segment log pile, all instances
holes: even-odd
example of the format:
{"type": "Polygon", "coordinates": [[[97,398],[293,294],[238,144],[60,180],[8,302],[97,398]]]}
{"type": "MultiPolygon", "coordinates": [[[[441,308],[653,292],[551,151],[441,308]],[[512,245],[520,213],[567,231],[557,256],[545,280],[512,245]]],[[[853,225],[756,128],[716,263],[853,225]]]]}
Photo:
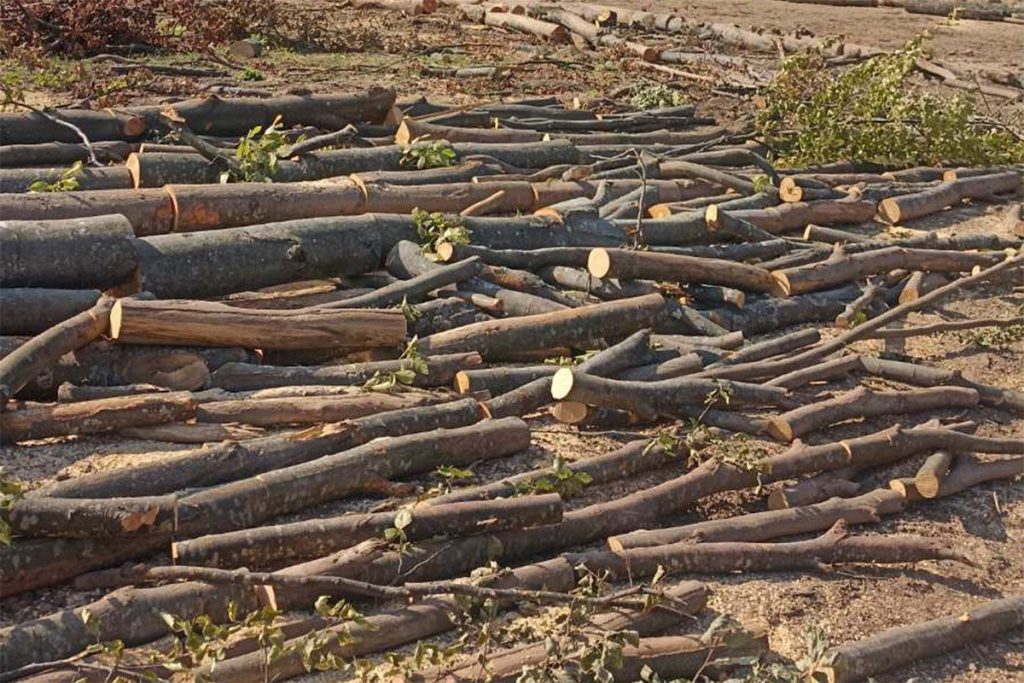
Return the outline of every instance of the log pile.
{"type": "MultiPolygon", "coordinates": [[[[941,168],[913,186],[845,169],[774,169],[761,149],[684,106],[607,115],[553,104],[495,103],[474,108],[397,106],[394,91],[186,102],[172,105],[187,140],[236,136],[286,113],[285,126],[308,126],[344,145],[361,138],[345,126],[386,128],[370,145],[310,150],[282,159],[275,183],[223,183],[204,143],[173,152],[137,149],[162,126],[160,109],[63,113],[94,140],[129,154],[70,193],[23,193],[26,176],[51,177],[45,168],[0,170],[0,440],[19,455],[95,439],[187,443],[187,449],[46,484],[0,511],[14,542],[0,548],[0,576],[6,596],[68,584],[116,589],[86,606],[101,618],[98,637],[79,617],[82,605],[3,628],[2,670],[28,674],[62,669],[99,638],[139,646],[167,635],[160,613],[225,620],[229,604],[309,610],[320,593],[357,600],[401,598],[408,604],[378,611],[331,647],[342,660],[379,652],[450,630],[458,596],[490,597],[503,610],[525,596],[557,602],[588,570],[618,581],[668,575],[817,570],[836,563],[972,562],[961,550],[918,535],[854,535],[847,529],[1022,473],[1023,445],[1015,438],[979,435],[956,413],[984,407],[1012,419],[1024,416],[1024,395],[934,367],[852,351],[849,344],[989,325],[1019,325],[1020,318],[902,327],[908,315],[979,286],[1004,288],[1024,275],[1020,238],[1012,235],[900,238],[878,224],[912,221],[969,201],[1019,202],[1021,170],[993,169],[944,181],[941,168]],[[425,490],[423,476],[526,454],[537,419],[552,419],[578,431],[669,425],[670,439],[632,441],[620,450],[441,492],[425,490]],[[773,485],[766,511],[678,526],[676,516],[712,495],[773,485]],[[603,502],[574,506],[581,489],[679,465],[688,465],[655,485],[603,502]],[[701,455],[704,447],[739,434],[786,444],[755,462],[701,455]],[[895,477],[888,488],[860,490],[866,471],[926,457],[915,477],[895,477]],[[409,161],[430,152],[423,135],[450,143],[453,165],[422,169],[409,161]],[[389,499],[373,511],[342,513],[322,506],[371,494],[389,499]],[[482,581],[457,581],[491,559],[515,568],[482,581]],[[754,178],[768,170],[780,190],[757,191],[754,178]],[[895,416],[897,421],[880,430],[868,420],[895,416]],[[835,427],[860,433],[839,439],[835,427]]],[[[674,31],[698,28],[674,15],[524,3],[521,11],[456,1],[464,17],[492,28],[628,51],[649,62],[683,59],[611,31],[616,24],[674,31]]],[[[595,633],[634,627],[643,638],[624,652],[623,681],[648,666],[665,676],[693,676],[710,660],[765,651],[765,636],[737,648],[661,632],[704,605],[705,586],[687,581],[665,592],[677,609],[602,613],[592,620],[595,633]]],[[[1019,597],[983,606],[971,614],[840,646],[824,674],[832,681],[853,680],[1020,626],[1019,597]],[[942,634],[932,647],[919,644],[933,630],[942,634]]],[[[4,115],[1,157],[43,166],[64,162],[76,138],[34,115],[4,115]]],[[[304,672],[293,652],[267,665],[242,644],[206,674],[215,681],[282,680],[304,672]]],[[[497,652],[490,672],[503,681],[544,654],[535,646],[497,652]]],[[[413,680],[476,680],[478,663],[468,660],[421,670],[413,680]]],[[[310,616],[289,628],[288,639],[337,634],[336,626],[310,616]]],[[[359,3],[429,13],[433,2],[359,3]]],[[[750,40],[717,24],[702,29],[750,40]]]]}

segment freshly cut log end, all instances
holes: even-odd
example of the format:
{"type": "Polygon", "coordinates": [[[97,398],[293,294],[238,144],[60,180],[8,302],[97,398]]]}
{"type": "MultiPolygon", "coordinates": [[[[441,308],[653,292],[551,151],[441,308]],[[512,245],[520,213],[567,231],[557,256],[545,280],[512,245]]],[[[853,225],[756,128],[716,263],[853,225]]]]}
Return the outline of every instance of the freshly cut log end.
{"type": "Polygon", "coordinates": [[[455,374],[454,381],[454,388],[461,394],[468,393],[471,389],[471,382],[469,377],[465,371],[459,371],[455,374]]]}
{"type": "Polygon", "coordinates": [[[587,405],[578,401],[566,400],[558,403],[551,407],[550,412],[558,421],[567,424],[577,424],[583,421],[587,417],[589,410],[587,405]]]}
{"type": "Polygon", "coordinates": [[[667,218],[673,215],[673,213],[671,205],[667,203],[660,203],[652,206],[648,209],[648,215],[652,218],[658,219],[661,218],[667,218]]]}
{"type": "Polygon", "coordinates": [[[883,199],[878,206],[878,216],[884,221],[891,224],[896,224],[900,221],[901,213],[899,203],[892,198],[883,199]]]}
{"type": "Polygon", "coordinates": [[[455,257],[455,245],[447,242],[441,242],[434,248],[439,261],[444,262],[450,262],[455,257]]]}
{"type": "Polygon", "coordinates": [[[608,251],[603,248],[595,248],[589,253],[587,266],[589,271],[594,277],[603,278],[607,276],[611,269],[611,257],[608,251]]]}
{"type": "Polygon", "coordinates": [[[791,295],[791,288],[788,277],[782,271],[776,271],[771,273],[772,280],[774,281],[774,286],[771,293],[775,296],[786,298],[791,295]]]}
{"type": "Polygon", "coordinates": [[[778,440],[788,442],[792,441],[794,437],[793,431],[791,425],[781,416],[769,418],[767,430],[769,435],[778,440]]]}
{"type": "Polygon", "coordinates": [[[560,368],[552,378],[551,391],[552,397],[557,400],[561,400],[567,397],[571,393],[574,381],[574,376],[571,368],[560,368]]]}
{"type": "Polygon", "coordinates": [[[803,189],[794,178],[787,176],[781,180],[778,190],[780,199],[786,203],[802,201],[803,196],[803,189]]]}

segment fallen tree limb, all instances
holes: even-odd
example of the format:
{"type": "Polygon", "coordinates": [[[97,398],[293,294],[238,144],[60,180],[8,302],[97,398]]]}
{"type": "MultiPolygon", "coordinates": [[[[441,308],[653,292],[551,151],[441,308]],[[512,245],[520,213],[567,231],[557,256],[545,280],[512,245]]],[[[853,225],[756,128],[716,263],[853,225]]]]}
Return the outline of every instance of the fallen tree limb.
{"type": "Polygon", "coordinates": [[[1021,190],[1022,177],[1019,172],[1007,172],[983,176],[978,176],[943,182],[933,188],[919,193],[885,199],[878,205],[878,214],[885,221],[894,224],[903,222],[934,213],[966,199],[987,198],[1001,192],[1017,192],[1021,190]]]}
{"type": "Polygon", "coordinates": [[[731,261],[649,252],[598,248],[593,250],[588,258],[588,271],[597,278],[638,278],[684,282],[694,282],[732,287],[751,291],[768,292],[774,289],[771,273],[761,268],[731,261]]]}
{"type": "Polygon", "coordinates": [[[901,361],[882,359],[864,355],[860,360],[861,369],[871,375],[912,385],[930,387],[949,384],[972,388],[978,392],[982,403],[1018,414],[1024,413],[1024,392],[1003,389],[975,382],[963,376],[960,371],[932,367],[901,361]]]}
{"type": "Polygon", "coordinates": [[[960,649],[972,643],[991,638],[1003,632],[1019,629],[1024,622],[1024,596],[1018,595],[985,603],[965,614],[939,618],[890,629],[864,639],[839,646],[829,652],[829,664],[818,668],[830,683],[840,683],[863,680],[918,660],[943,654],[960,649]]]}

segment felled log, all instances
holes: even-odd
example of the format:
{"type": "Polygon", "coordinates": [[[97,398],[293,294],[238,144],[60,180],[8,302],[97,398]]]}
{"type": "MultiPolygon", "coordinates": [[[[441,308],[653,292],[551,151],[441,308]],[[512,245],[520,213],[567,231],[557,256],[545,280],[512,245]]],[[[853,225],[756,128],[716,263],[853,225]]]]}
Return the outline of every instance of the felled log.
{"type": "Polygon", "coordinates": [[[859,472],[859,468],[850,467],[821,473],[800,480],[795,484],[770,492],[768,499],[768,510],[780,510],[790,508],[800,508],[835,498],[847,498],[855,495],[860,490],[860,484],[852,479],[859,472]]]}
{"type": "Polygon", "coordinates": [[[829,400],[808,404],[770,419],[769,433],[775,438],[790,442],[797,437],[852,418],[925,411],[946,407],[971,407],[977,405],[980,396],[976,390],[963,387],[941,386],[910,391],[882,392],[860,387],[829,400]]]}
{"type": "Polygon", "coordinates": [[[699,542],[720,542],[733,541],[756,542],[828,529],[841,519],[848,525],[877,523],[883,515],[891,515],[903,511],[904,499],[897,491],[879,489],[855,498],[833,498],[818,504],[739,515],[728,518],[693,523],[684,526],[652,530],[641,530],[608,538],[608,545],[614,552],[629,548],[665,545],[684,541],[699,542]]]}
{"type": "MultiPolygon", "coordinates": [[[[666,449],[660,446],[651,447],[649,440],[642,439],[630,442],[621,447],[607,453],[565,463],[564,467],[575,473],[583,473],[591,479],[589,486],[597,486],[615,481],[623,480],[644,472],[656,470],[679,461],[680,455],[677,449],[666,449]]],[[[553,482],[558,473],[552,468],[546,467],[503,478],[499,481],[458,489],[426,501],[430,505],[439,505],[458,502],[512,497],[525,488],[542,481],[553,482]]],[[[571,496],[571,491],[562,491],[563,498],[571,496]]]]}
{"type": "Polygon", "coordinates": [[[572,268],[565,266],[546,266],[538,272],[543,279],[553,285],[589,294],[605,300],[635,297],[657,292],[657,288],[654,283],[638,280],[624,280],[595,278],[585,270],[572,268]]]}
{"type": "Polygon", "coordinates": [[[204,423],[246,424],[266,427],[291,424],[317,424],[343,421],[383,412],[439,403],[444,401],[442,396],[416,391],[396,392],[359,392],[346,395],[330,396],[309,396],[266,398],[251,398],[206,402],[198,406],[195,415],[197,422],[204,423]]]}
{"type": "Polygon", "coordinates": [[[772,271],[772,277],[776,283],[774,292],[778,297],[831,288],[854,280],[900,268],[946,272],[958,272],[969,271],[976,266],[985,267],[991,266],[1005,259],[1006,255],[1002,253],[969,253],[922,249],[907,249],[901,246],[849,255],[840,253],[822,262],[791,269],[772,271]]]}
{"type": "Polygon", "coordinates": [[[454,377],[454,386],[459,393],[473,393],[481,391],[488,391],[493,397],[506,393],[535,380],[552,376],[559,368],[555,365],[536,365],[534,366],[485,368],[477,370],[472,369],[458,371],[454,377]]]}
{"type": "Polygon", "coordinates": [[[723,187],[730,188],[743,195],[755,195],[756,191],[753,184],[749,181],[708,166],[689,161],[672,159],[664,162],[659,166],[663,178],[690,178],[707,180],[723,187]]]}
{"type": "Polygon", "coordinates": [[[166,393],[170,390],[159,386],[145,383],[113,386],[78,386],[65,382],[58,387],[57,394],[57,401],[63,403],[139,395],[143,394],[166,393]]]}
{"type": "MultiPolygon", "coordinates": [[[[640,330],[620,342],[601,351],[581,363],[579,367],[581,372],[590,372],[600,375],[613,374],[634,365],[643,363],[650,358],[649,340],[650,336],[648,330],[640,330]]],[[[491,399],[484,404],[487,411],[493,416],[523,415],[536,409],[549,402],[551,391],[551,380],[544,376],[491,399]]]]}
{"type": "MultiPolygon", "coordinates": [[[[325,556],[368,539],[379,537],[394,524],[399,512],[349,514],[335,517],[253,528],[176,542],[172,547],[172,556],[178,564],[224,567],[264,567],[325,556]]],[[[439,536],[455,536],[556,523],[562,518],[562,502],[557,493],[535,496],[417,506],[407,510],[413,521],[402,529],[407,538],[412,541],[439,536]]]]}
{"type": "Polygon", "coordinates": [[[731,403],[755,403],[778,405],[787,403],[786,390],[750,384],[684,377],[656,382],[633,382],[604,379],[563,367],[552,377],[551,396],[557,400],[572,400],[594,405],[630,410],[650,419],[659,415],[673,415],[680,407],[698,407],[704,404],[706,398],[718,388],[729,393],[731,403]]]}
{"type": "Polygon", "coordinates": [[[882,359],[863,355],[860,359],[860,367],[868,374],[916,386],[931,387],[942,385],[954,385],[972,388],[978,392],[982,403],[1019,414],[1024,413],[1024,393],[1013,390],[1006,390],[973,381],[963,376],[960,371],[932,367],[901,361],[882,359]]]}
{"type": "Polygon", "coordinates": [[[742,331],[747,336],[767,333],[793,325],[810,322],[822,322],[832,320],[844,310],[847,304],[859,296],[859,289],[851,284],[840,288],[788,297],[784,299],[768,298],[746,303],[743,309],[719,308],[703,311],[708,318],[725,329],[742,331]]]}
{"type": "Polygon", "coordinates": [[[347,347],[357,349],[373,347],[398,347],[405,341],[407,321],[400,310],[328,310],[324,309],[284,310],[261,310],[241,309],[213,302],[193,301],[146,301],[123,299],[115,304],[110,315],[110,335],[120,343],[219,346],[288,349],[347,347]]]}
{"type": "MultiPolygon", "coordinates": [[[[34,167],[51,167],[60,166],[67,167],[78,161],[89,161],[89,150],[76,138],[76,142],[47,142],[32,144],[0,145],[0,166],[8,169],[21,166],[34,167]]],[[[124,141],[92,141],[92,150],[99,163],[123,163],[136,146],[124,141]]]]}
{"type": "Polygon", "coordinates": [[[1007,318],[990,318],[944,321],[928,325],[909,327],[898,327],[879,329],[871,333],[870,338],[889,339],[900,339],[917,336],[926,336],[946,332],[968,329],[977,329],[988,327],[1006,328],[1024,324],[1024,315],[1007,318]]]}
{"type": "Polygon", "coordinates": [[[964,614],[954,615],[885,630],[872,636],[836,647],[827,653],[829,665],[820,665],[816,668],[831,683],[863,680],[921,659],[945,654],[1008,631],[1018,630],[1024,622],[1024,595],[1015,595],[1002,599],[989,601],[964,614]]]}
{"type": "MultiPolygon", "coordinates": [[[[231,391],[242,391],[276,387],[308,385],[361,385],[378,373],[382,375],[410,368],[410,362],[402,360],[393,360],[341,365],[313,366],[267,366],[242,363],[230,363],[216,370],[211,376],[210,385],[231,391]]],[[[470,351],[451,354],[432,355],[424,357],[428,370],[425,375],[417,375],[412,382],[417,386],[443,386],[449,384],[460,370],[480,365],[483,361],[478,353],[470,351]]]]}
{"type": "Polygon", "coordinates": [[[428,271],[408,280],[396,282],[363,295],[319,306],[321,309],[366,308],[372,307],[383,308],[403,302],[415,302],[424,298],[427,293],[444,286],[461,282],[475,277],[480,271],[481,265],[478,259],[471,258],[428,271]]]}
{"type": "Polygon", "coordinates": [[[90,289],[2,288],[0,292],[0,335],[32,335],[37,334],[92,307],[99,299],[101,294],[98,290],[90,289]]]}
{"type": "Polygon", "coordinates": [[[914,488],[925,498],[933,498],[938,495],[943,481],[948,473],[953,462],[953,455],[950,451],[939,450],[928,457],[919,469],[914,478],[914,488]]]}
{"type": "Polygon", "coordinates": [[[132,396],[79,402],[8,409],[0,413],[0,426],[3,432],[2,439],[6,442],[17,442],[73,434],[88,434],[115,431],[125,427],[141,426],[188,420],[195,416],[196,406],[190,396],[177,394],[154,394],[146,396],[132,396]]]}
{"type": "Polygon", "coordinates": [[[404,435],[439,428],[451,429],[472,424],[483,417],[479,404],[472,398],[445,404],[392,411],[319,428],[257,438],[243,443],[228,443],[169,454],[164,458],[123,469],[87,474],[43,489],[45,495],[69,498],[94,498],[135,495],[159,495],[190,488],[207,487],[238,479],[253,477],[263,472],[286,467],[357,447],[379,437],[404,435]]]}
{"type": "Polygon", "coordinates": [[[966,178],[943,182],[931,189],[918,193],[885,199],[878,206],[879,216],[887,222],[895,224],[934,213],[967,199],[987,198],[999,193],[1021,191],[1022,175],[1016,171],[966,178]]]}
{"type": "MultiPolygon", "coordinates": [[[[122,167],[84,167],[77,171],[73,176],[77,184],[73,191],[121,189],[131,189],[133,185],[128,171],[122,167]]],[[[0,193],[28,193],[33,183],[40,181],[51,183],[61,180],[67,172],[67,168],[39,168],[19,169],[6,167],[0,170],[0,193]]]]}
{"type": "Polygon", "coordinates": [[[432,13],[437,10],[437,0],[357,0],[354,4],[355,7],[368,7],[401,11],[410,15],[419,15],[432,13]]]}
{"type": "Polygon", "coordinates": [[[240,441],[257,438],[263,435],[263,430],[251,427],[234,425],[189,423],[189,424],[173,424],[126,428],[119,430],[118,434],[124,438],[181,444],[194,444],[217,443],[225,441],[240,441]]]}
{"type": "Polygon", "coordinates": [[[569,42],[568,31],[561,24],[555,24],[508,12],[485,12],[483,22],[490,26],[513,29],[524,32],[558,43],[569,42]]]}
{"type": "Polygon", "coordinates": [[[715,367],[752,362],[788,353],[818,342],[821,338],[820,332],[816,330],[799,330],[778,337],[742,347],[713,365],[702,376],[716,377],[715,367]]]}
{"type": "Polygon", "coordinates": [[[171,199],[163,189],[142,190],[88,190],[79,192],[39,193],[29,193],[24,195],[0,194],[0,213],[6,221],[15,221],[30,225],[43,221],[78,220],[118,214],[126,218],[136,236],[159,235],[165,234],[173,230],[174,210],[171,199]]]}
{"type": "Polygon", "coordinates": [[[272,124],[277,116],[282,116],[281,125],[286,128],[298,125],[308,125],[327,130],[337,130],[351,123],[382,123],[395,103],[395,91],[385,88],[375,87],[365,92],[306,95],[284,95],[267,98],[222,98],[215,96],[177,102],[170,105],[145,106],[129,108],[129,112],[142,117],[156,117],[166,108],[173,109],[191,130],[206,135],[243,136],[254,126],[266,127],[272,124]]]}
{"type": "MultiPolygon", "coordinates": [[[[923,492],[918,486],[916,477],[891,480],[888,486],[909,501],[917,501],[950,496],[982,483],[1005,479],[1012,479],[1024,474],[1024,458],[1014,457],[983,461],[971,456],[960,456],[951,471],[944,477],[936,488],[927,488],[923,492]]],[[[932,482],[927,482],[926,487],[932,486],[932,482]]]]}
{"type": "Polygon", "coordinates": [[[957,0],[903,0],[901,4],[906,11],[910,13],[944,17],[948,17],[955,12],[958,18],[973,20],[1002,21],[1008,12],[1001,5],[987,6],[983,3],[969,2],[961,2],[957,0]]]}
{"type": "Polygon", "coordinates": [[[768,271],[758,267],[729,261],[650,252],[598,248],[593,250],[588,258],[588,271],[597,278],[638,278],[684,282],[693,282],[720,285],[753,291],[768,292],[773,288],[772,277],[768,271]]]}
{"type": "Polygon", "coordinates": [[[134,236],[130,223],[121,215],[105,215],[88,218],[36,221],[0,220],[0,284],[4,287],[95,288],[106,289],[123,283],[130,278],[137,264],[132,246],[134,236]]]}
{"type": "Polygon", "coordinates": [[[421,340],[421,350],[430,353],[456,352],[462,350],[477,350],[486,359],[499,358],[513,351],[548,348],[555,346],[580,344],[589,340],[630,333],[641,327],[649,326],[661,312],[665,302],[659,294],[602,303],[591,306],[530,316],[484,322],[436,334],[421,340]]]}
{"type": "Polygon", "coordinates": [[[76,350],[102,335],[107,329],[114,299],[102,297],[93,307],[54,326],[23,344],[0,360],[0,407],[2,407],[37,376],[56,363],[65,354],[76,350]]]}
{"type": "MultiPolygon", "coordinates": [[[[139,137],[145,132],[146,124],[140,117],[130,114],[117,114],[108,110],[58,109],[50,114],[77,127],[91,140],[128,140],[139,137]]],[[[0,145],[18,145],[57,142],[76,143],[82,140],[77,133],[66,126],[59,124],[37,112],[5,112],[0,115],[0,125],[3,129],[0,139],[0,145]]]]}
{"type": "Polygon", "coordinates": [[[141,275],[141,288],[161,298],[180,298],[216,296],[293,281],[362,273],[378,269],[387,251],[399,240],[415,238],[415,229],[409,217],[365,215],[356,217],[318,218],[191,234],[162,235],[137,240],[135,244],[141,275]]]}
{"type": "Polygon", "coordinates": [[[425,337],[439,332],[474,323],[490,320],[492,317],[482,312],[474,305],[459,298],[445,296],[445,297],[416,305],[414,308],[417,314],[414,320],[409,323],[409,333],[418,337],[425,337]]]}
{"type": "Polygon", "coordinates": [[[859,317],[867,317],[867,310],[879,295],[883,293],[881,283],[876,279],[867,282],[860,295],[846,306],[843,311],[836,317],[835,322],[836,326],[842,328],[847,329],[855,324],[859,317]]]}
{"type": "Polygon", "coordinates": [[[637,366],[616,374],[616,378],[626,381],[658,381],[688,375],[701,370],[704,365],[704,359],[699,353],[686,353],[675,358],[659,362],[637,366]]]}
{"type": "Polygon", "coordinates": [[[825,381],[835,378],[845,376],[853,371],[862,369],[861,358],[855,354],[850,354],[826,361],[776,377],[765,383],[770,386],[780,386],[790,389],[798,388],[817,381],[825,381]]]}

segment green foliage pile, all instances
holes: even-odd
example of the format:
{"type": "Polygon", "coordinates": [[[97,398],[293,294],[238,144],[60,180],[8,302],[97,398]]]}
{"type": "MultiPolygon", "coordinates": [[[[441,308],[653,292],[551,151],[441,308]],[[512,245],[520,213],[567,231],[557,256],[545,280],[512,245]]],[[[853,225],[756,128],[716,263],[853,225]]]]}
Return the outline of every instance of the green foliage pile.
{"type": "Polygon", "coordinates": [[[779,162],[792,166],[806,166],[844,160],[902,166],[925,165],[991,165],[1024,161],[1024,139],[1004,123],[979,115],[976,101],[970,93],[944,97],[925,91],[909,81],[927,35],[911,40],[902,50],[874,57],[837,74],[827,63],[822,49],[797,54],[785,60],[779,74],[765,92],[766,106],[757,116],[757,130],[774,151],[779,162]]]}
{"type": "Polygon", "coordinates": [[[462,245],[469,244],[471,233],[461,222],[457,216],[448,216],[439,212],[429,212],[418,208],[413,208],[412,217],[419,237],[424,255],[432,260],[436,260],[436,250],[438,245],[445,242],[455,245],[462,245]]]}

